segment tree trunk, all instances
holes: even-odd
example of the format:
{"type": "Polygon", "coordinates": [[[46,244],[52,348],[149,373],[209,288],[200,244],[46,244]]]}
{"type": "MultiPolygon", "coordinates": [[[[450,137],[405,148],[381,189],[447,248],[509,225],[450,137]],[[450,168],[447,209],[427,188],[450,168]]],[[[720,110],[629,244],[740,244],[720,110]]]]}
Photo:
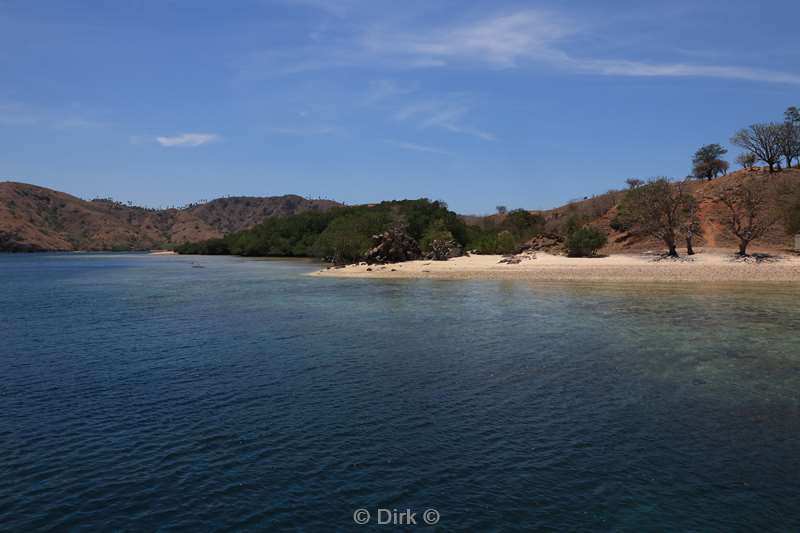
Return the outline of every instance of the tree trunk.
{"type": "Polygon", "coordinates": [[[686,241],[687,249],[687,255],[694,255],[695,253],[693,249],[692,243],[692,239],[691,237],[687,237],[686,241]]]}
{"type": "Polygon", "coordinates": [[[769,173],[773,173],[774,171],[774,163],[768,163],[769,169],[769,173]]]}
{"type": "Polygon", "coordinates": [[[740,239],[739,248],[739,255],[743,257],[747,255],[747,248],[749,244],[749,241],[743,240],[740,239]]]}
{"type": "Polygon", "coordinates": [[[669,245],[669,249],[668,256],[671,257],[679,257],[679,256],[676,249],[676,245],[675,244],[671,244],[669,245]]]}

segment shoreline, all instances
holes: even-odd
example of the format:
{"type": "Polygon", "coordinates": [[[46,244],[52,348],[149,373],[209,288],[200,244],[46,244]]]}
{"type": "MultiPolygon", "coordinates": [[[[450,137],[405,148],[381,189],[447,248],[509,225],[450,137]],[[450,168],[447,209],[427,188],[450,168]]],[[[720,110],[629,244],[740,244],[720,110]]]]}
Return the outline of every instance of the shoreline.
{"type": "Polygon", "coordinates": [[[338,268],[334,267],[311,273],[310,276],[344,278],[470,280],[507,280],[585,282],[649,282],[660,283],[681,282],[800,282],[800,256],[784,254],[776,255],[763,262],[737,260],[732,252],[700,252],[692,257],[682,256],[680,260],[663,259],[653,254],[622,254],[593,258],[572,258],[541,253],[517,255],[521,262],[514,264],[501,263],[502,255],[474,255],[442,261],[420,260],[382,265],[367,265],[363,263],[338,268]]]}

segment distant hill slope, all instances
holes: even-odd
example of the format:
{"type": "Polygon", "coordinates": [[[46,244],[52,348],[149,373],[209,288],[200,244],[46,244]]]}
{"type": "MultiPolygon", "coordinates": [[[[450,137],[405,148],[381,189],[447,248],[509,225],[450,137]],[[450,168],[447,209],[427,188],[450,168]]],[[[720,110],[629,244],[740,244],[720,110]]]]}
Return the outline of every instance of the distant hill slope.
{"type": "Polygon", "coordinates": [[[326,210],[340,204],[326,200],[310,200],[294,195],[275,197],[237,197],[223,198],[181,209],[156,210],[126,205],[108,200],[87,201],[68,194],[33,185],[14,182],[0,182],[0,251],[75,250],[143,250],[219,237],[225,234],[250,227],[269,217],[292,214],[310,210],[326,210]]]}

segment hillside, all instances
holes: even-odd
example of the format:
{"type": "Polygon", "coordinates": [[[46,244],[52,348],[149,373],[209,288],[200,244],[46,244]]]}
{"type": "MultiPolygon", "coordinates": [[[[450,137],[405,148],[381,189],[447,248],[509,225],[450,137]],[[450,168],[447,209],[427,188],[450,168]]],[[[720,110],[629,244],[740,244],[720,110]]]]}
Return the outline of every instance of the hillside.
{"type": "Polygon", "coordinates": [[[126,205],[108,200],[87,201],[68,194],[33,185],[13,182],[0,182],[0,251],[79,250],[144,250],[220,237],[228,233],[248,228],[272,216],[293,214],[315,210],[323,211],[340,204],[326,200],[310,200],[294,195],[275,197],[237,197],[223,198],[181,209],[150,209],[126,205]]]}
{"type": "MultiPolygon", "coordinates": [[[[719,200],[721,192],[728,188],[735,187],[746,178],[751,178],[762,182],[766,186],[777,180],[785,180],[800,182],[800,170],[788,169],[772,174],[759,169],[751,171],[740,170],[710,181],[691,181],[688,186],[690,191],[698,201],[701,235],[695,239],[695,247],[735,249],[738,241],[725,229],[724,222],[728,215],[726,208],[719,200]]],[[[603,252],[610,253],[632,251],[659,250],[663,247],[663,243],[651,239],[638,237],[626,231],[619,231],[612,228],[612,222],[617,214],[619,205],[624,195],[624,191],[610,191],[610,192],[540,213],[545,217],[547,230],[557,233],[564,220],[575,213],[590,224],[603,230],[608,236],[608,244],[603,252]]],[[[774,251],[792,249],[793,237],[789,236],[779,221],[766,236],[753,243],[753,250],[774,251]]],[[[777,212],[778,207],[773,205],[773,210],[777,212]]]]}
{"type": "MultiPolygon", "coordinates": [[[[800,170],[788,169],[774,174],[759,169],[751,171],[740,170],[710,181],[693,181],[689,183],[689,190],[697,200],[699,207],[699,215],[702,234],[696,240],[695,247],[736,249],[737,241],[725,228],[724,221],[728,215],[726,208],[719,200],[720,194],[726,189],[734,187],[745,178],[752,178],[762,183],[766,187],[777,180],[800,182],[800,170]]],[[[557,229],[558,225],[572,213],[585,215],[589,223],[602,229],[608,236],[608,244],[604,251],[608,253],[631,251],[660,250],[664,244],[654,240],[635,236],[625,231],[619,231],[612,228],[612,222],[617,214],[620,202],[625,194],[621,191],[612,191],[591,198],[542,213],[547,220],[549,229],[557,229]]],[[[753,250],[774,251],[792,249],[794,240],[779,221],[766,236],[753,243],[753,250]]],[[[772,209],[776,213],[779,209],[776,204],[772,209]]]]}
{"type": "MultiPolygon", "coordinates": [[[[182,244],[216,240],[255,226],[268,219],[316,211],[323,212],[340,204],[325,200],[309,200],[293,195],[277,197],[226,197],[180,209],[155,210],[126,205],[108,200],[87,201],[58,191],[23,183],[0,182],[0,251],[49,250],[142,250],[182,244]]],[[[463,245],[488,252],[499,252],[496,237],[503,230],[510,230],[519,245],[536,234],[563,235],[566,221],[577,216],[581,223],[598,227],[608,235],[608,244],[603,251],[609,253],[632,251],[661,250],[662,243],[613,228],[624,191],[609,192],[549,210],[532,212],[520,219],[520,212],[483,217],[461,216],[468,229],[463,245]]],[[[800,170],[792,169],[773,174],[760,170],[735,172],[711,181],[693,181],[687,186],[699,203],[702,234],[694,240],[697,247],[734,249],[737,243],[722,224],[728,214],[719,200],[720,193],[747,178],[762,180],[765,185],[777,180],[800,181],[800,170]]],[[[754,243],[753,250],[785,250],[791,248],[793,240],[779,222],[767,236],[754,243]]],[[[262,245],[272,238],[261,234],[267,229],[262,228],[257,239],[262,245]]],[[[283,236],[279,249],[295,239],[283,236]]],[[[255,250],[260,249],[258,245],[248,243],[255,250]]],[[[307,249],[307,242],[297,249],[307,249]]],[[[238,240],[252,238],[246,235],[238,240]]]]}

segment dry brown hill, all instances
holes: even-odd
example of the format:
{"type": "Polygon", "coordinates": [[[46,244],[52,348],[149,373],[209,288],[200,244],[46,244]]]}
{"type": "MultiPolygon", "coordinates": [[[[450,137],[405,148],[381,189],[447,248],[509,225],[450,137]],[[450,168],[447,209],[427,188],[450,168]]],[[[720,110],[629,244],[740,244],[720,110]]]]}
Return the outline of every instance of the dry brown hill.
{"type": "Polygon", "coordinates": [[[310,200],[294,195],[275,197],[239,197],[223,198],[181,209],[151,209],[126,205],[108,200],[87,201],[68,194],[33,185],[13,182],[0,182],[0,251],[73,250],[144,250],[219,237],[225,234],[250,227],[271,216],[288,215],[309,210],[325,210],[340,204],[326,200],[310,200]]]}
{"type": "MultiPolygon", "coordinates": [[[[761,181],[765,187],[778,180],[786,180],[800,182],[800,169],[788,169],[772,174],[762,169],[757,169],[752,171],[740,170],[711,181],[691,181],[688,188],[698,201],[700,208],[699,216],[703,235],[696,239],[695,246],[709,248],[734,249],[738,246],[735,237],[729,233],[724,224],[727,214],[725,206],[718,200],[722,191],[736,186],[746,179],[761,181]]],[[[577,213],[589,220],[591,224],[604,230],[608,234],[609,243],[604,251],[608,253],[632,251],[659,250],[663,248],[663,243],[650,239],[635,236],[625,231],[619,231],[612,228],[612,222],[617,214],[619,204],[624,195],[624,191],[610,191],[610,192],[540,213],[547,219],[548,230],[556,232],[570,214],[577,213]]],[[[754,251],[775,251],[791,249],[794,241],[779,221],[765,237],[753,243],[752,247],[754,251]]],[[[778,210],[777,205],[771,209],[778,210]]]]}

